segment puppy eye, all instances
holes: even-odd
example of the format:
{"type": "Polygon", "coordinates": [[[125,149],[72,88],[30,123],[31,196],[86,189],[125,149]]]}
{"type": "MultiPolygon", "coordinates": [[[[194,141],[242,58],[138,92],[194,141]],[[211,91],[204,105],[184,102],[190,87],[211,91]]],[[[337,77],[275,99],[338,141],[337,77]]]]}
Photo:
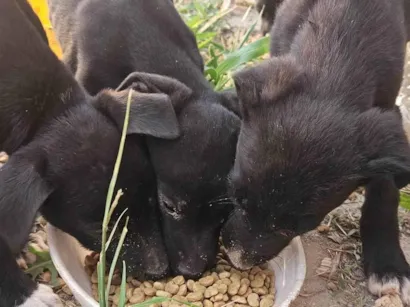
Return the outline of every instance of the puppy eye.
{"type": "Polygon", "coordinates": [[[177,209],[171,202],[166,200],[162,200],[161,202],[163,207],[170,213],[173,214],[177,213],[177,209]]]}

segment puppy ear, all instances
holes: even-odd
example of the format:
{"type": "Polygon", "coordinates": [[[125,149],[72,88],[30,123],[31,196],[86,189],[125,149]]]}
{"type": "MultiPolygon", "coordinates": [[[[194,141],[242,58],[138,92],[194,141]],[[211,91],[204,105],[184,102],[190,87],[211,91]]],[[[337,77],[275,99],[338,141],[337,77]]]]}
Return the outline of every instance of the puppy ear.
{"type": "Polygon", "coordinates": [[[137,91],[141,92],[150,93],[161,93],[166,94],[170,97],[173,104],[175,108],[180,108],[189,98],[192,94],[192,90],[184,84],[177,80],[173,78],[161,75],[138,72],[134,72],[127,76],[122,83],[118,86],[117,91],[121,91],[128,88],[132,88],[137,91]]]}
{"type": "Polygon", "coordinates": [[[267,106],[279,101],[287,95],[291,93],[300,90],[304,83],[305,78],[302,70],[293,57],[289,56],[272,58],[257,66],[243,70],[233,76],[234,81],[239,101],[239,106],[243,119],[246,119],[253,111],[262,106],[267,106]]]}
{"type": "MultiPolygon", "coordinates": [[[[178,120],[169,96],[164,94],[149,94],[133,92],[132,94],[127,134],[142,134],[164,139],[174,139],[180,135],[178,120]]],[[[129,92],[128,90],[118,92],[110,90],[104,90],[98,94],[94,103],[96,108],[115,122],[120,130],[122,129],[125,117],[129,92]]]]}
{"type": "Polygon", "coordinates": [[[48,197],[52,192],[51,186],[43,179],[41,174],[44,170],[46,161],[41,158],[36,159],[36,153],[30,154],[30,158],[25,158],[18,150],[0,170],[0,232],[14,253],[18,253],[25,243],[32,226],[33,222],[38,211],[48,197]]]}
{"type": "Polygon", "coordinates": [[[375,108],[362,114],[359,118],[359,128],[360,138],[359,142],[362,144],[366,159],[366,163],[363,169],[363,173],[364,177],[370,179],[378,176],[389,175],[394,177],[397,187],[401,188],[410,182],[410,147],[404,131],[401,118],[398,110],[390,111],[383,111],[375,108]]]}

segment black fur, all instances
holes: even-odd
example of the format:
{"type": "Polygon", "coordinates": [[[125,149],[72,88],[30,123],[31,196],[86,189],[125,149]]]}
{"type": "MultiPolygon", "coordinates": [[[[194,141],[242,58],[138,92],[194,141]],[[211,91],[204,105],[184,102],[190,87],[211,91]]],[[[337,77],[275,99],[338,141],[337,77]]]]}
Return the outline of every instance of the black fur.
{"type": "MultiPolygon", "coordinates": [[[[38,28],[40,24],[26,1],[5,0],[0,3],[0,150],[5,150],[11,155],[9,160],[0,170],[0,306],[55,306],[37,300],[53,296],[52,292],[40,298],[35,296],[39,287],[21,272],[13,260],[25,243],[36,215],[39,210],[52,224],[76,237],[88,249],[100,250],[101,227],[107,193],[118,149],[129,91],[104,90],[94,97],[89,96],[47,46],[43,30],[38,28]]],[[[121,257],[127,262],[129,272],[142,278],[159,278],[168,273],[168,262],[159,222],[156,184],[154,171],[148,157],[145,139],[141,134],[158,138],[171,139],[179,136],[178,122],[170,98],[163,94],[145,94],[133,93],[128,134],[116,190],[122,189],[124,194],[114,215],[113,220],[127,207],[130,218],[129,230],[121,257]]],[[[115,244],[109,248],[109,258],[113,255],[115,244]]]]}
{"type": "Polygon", "coordinates": [[[410,181],[410,150],[395,103],[402,79],[405,49],[405,34],[402,1],[397,0],[286,0],[279,9],[271,34],[271,48],[272,58],[257,66],[240,72],[234,76],[243,120],[238,142],[235,164],[231,174],[230,195],[236,203],[236,209],[221,232],[233,265],[243,268],[264,262],[276,255],[296,236],[315,228],[328,212],[340,205],[359,185],[368,185],[362,221],[362,230],[366,271],[369,276],[374,275],[380,284],[389,282],[382,277],[397,276],[402,286],[402,297],[410,298],[408,285],[404,278],[409,276],[409,268],[399,247],[397,224],[398,189],[410,181]]]}
{"type": "Polygon", "coordinates": [[[121,0],[117,1],[85,0],[81,1],[49,0],[52,23],[63,49],[65,61],[88,91],[93,94],[105,87],[133,88],[143,91],[166,93],[172,100],[176,109],[181,130],[181,137],[173,141],[165,141],[158,139],[149,139],[147,143],[157,179],[164,234],[173,273],[193,277],[198,276],[214,263],[217,251],[217,245],[221,224],[231,209],[226,193],[226,178],[233,163],[240,120],[232,113],[238,110],[235,106],[235,92],[219,94],[214,92],[203,75],[203,63],[193,34],[184,23],[171,2],[167,0],[121,0]],[[140,71],[152,74],[133,73],[140,71]]]}

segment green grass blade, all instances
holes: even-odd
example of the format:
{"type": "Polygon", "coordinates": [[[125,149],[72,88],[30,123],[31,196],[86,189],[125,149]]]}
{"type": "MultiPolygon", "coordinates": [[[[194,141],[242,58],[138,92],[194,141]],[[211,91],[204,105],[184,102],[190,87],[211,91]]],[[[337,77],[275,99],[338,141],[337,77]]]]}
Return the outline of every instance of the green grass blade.
{"type": "Polygon", "coordinates": [[[269,37],[265,37],[245,46],[240,49],[229,54],[220,64],[216,69],[219,74],[223,74],[233,70],[237,68],[242,65],[257,59],[262,56],[269,52],[269,37]]]}
{"type": "Polygon", "coordinates": [[[142,303],[132,305],[131,307],[147,307],[153,304],[160,304],[164,302],[170,301],[170,299],[169,298],[161,297],[155,297],[142,303]]]}
{"type": "Polygon", "coordinates": [[[98,285],[99,301],[100,307],[106,307],[108,304],[108,299],[106,299],[105,294],[105,287],[104,283],[105,273],[104,267],[103,267],[101,262],[100,261],[97,265],[98,281],[98,285]]]}
{"type": "Polygon", "coordinates": [[[131,102],[132,98],[133,90],[131,89],[128,96],[126,111],[122,133],[117,156],[112,177],[110,183],[107,195],[103,222],[102,229],[102,238],[100,258],[98,265],[100,266],[98,273],[99,287],[100,301],[103,301],[103,305],[100,307],[105,307],[108,303],[108,293],[109,292],[105,293],[104,281],[105,276],[106,260],[106,250],[105,245],[107,241],[107,232],[109,221],[109,214],[110,210],[115,186],[117,181],[119,170],[121,163],[126,138],[126,134],[128,127],[131,102]]]}
{"type": "Polygon", "coordinates": [[[210,18],[208,22],[203,25],[198,31],[198,33],[202,33],[206,31],[213,26],[221,19],[225,16],[232,12],[235,8],[231,8],[227,10],[220,12],[214,16],[210,18]]]}
{"type": "Polygon", "coordinates": [[[123,262],[123,266],[122,279],[120,291],[120,297],[118,307],[125,307],[126,301],[126,264],[124,260],[123,262]]]}
{"type": "Polygon", "coordinates": [[[114,235],[118,227],[119,223],[124,215],[128,210],[128,208],[126,208],[121,214],[117,220],[111,232],[106,244],[106,251],[107,251],[110,245],[114,235]]]}
{"type": "Polygon", "coordinates": [[[108,300],[108,294],[111,284],[116,265],[118,261],[119,255],[125,239],[126,235],[128,231],[127,227],[129,219],[129,217],[127,217],[124,228],[123,229],[113,258],[109,272],[107,284],[106,289],[106,296],[108,300]]]}
{"type": "Polygon", "coordinates": [[[400,192],[400,206],[405,209],[410,210],[410,195],[404,192],[400,192]]]}

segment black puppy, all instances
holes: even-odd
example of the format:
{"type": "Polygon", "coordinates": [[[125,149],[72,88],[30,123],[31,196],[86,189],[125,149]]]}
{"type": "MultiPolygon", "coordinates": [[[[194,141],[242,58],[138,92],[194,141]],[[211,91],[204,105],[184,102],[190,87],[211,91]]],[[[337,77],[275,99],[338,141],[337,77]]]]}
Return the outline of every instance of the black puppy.
{"type": "Polygon", "coordinates": [[[226,178],[233,163],[240,121],[238,117],[224,106],[235,106],[227,95],[215,93],[203,75],[203,63],[193,34],[182,20],[170,0],[126,0],[112,1],[90,0],[49,0],[51,21],[62,47],[65,61],[88,91],[93,94],[105,87],[117,87],[123,89],[136,85],[150,91],[169,94],[173,102],[183,102],[176,109],[181,130],[181,137],[173,141],[151,139],[147,140],[151,158],[156,172],[164,235],[173,272],[188,277],[197,277],[214,263],[217,251],[217,245],[221,224],[231,209],[226,193],[226,178]],[[165,77],[141,73],[128,74],[137,71],[159,74],[165,77]]]}
{"type": "Polygon", "coordinates": [[[270,31],[272,27],[278,6],[284,1],[282,0],[256,0],[256,8],[259,13],[262,12],[262,20],[261,27],[260,31],[261,31],[263,35],[265,35],[270,32],[270,31]]]}
{"type": "Polygon", "coordinates": [[[236,204],[236,209],[223,228],[222,235],[230,259],[235,266],[243,269],[268,260],[279,253],[294,237],[315,228],[330,211],[338,206],[360,185],[366,185],[367,190],[361,223],[364,264],[371,292],[379,295],[393,289],[400,293],[405,303],[410,305],[410,269],[400,248],[397,215],[400,188],[410,181],[410,150],[403,129],[400,115],[394,104],[400,87],[403,69],[405,42],[403,8],[401,0],[286,0],[277,12],[277,18],[272,30],[272,58],[257,66],[238,73],[234,78],[242,112],[243,121],[239,137],[235,164],[231,174],[230,195],[236,204]]]}
{"type": "MultiPolygon", "coordinates": [[[[76,237],[85,247],[99,251],[101,243],[101,227],[105,204],[105,200],[117,153],[129,91],[104,90],[95,97],[91,97],[77,84],[72,75],[54,55],[45,42],[44,32],[27,1],[2,0],[0,7],[0,150],[5,150],[11,155],[9,160],[0,170],[0,307],[16,306],[33,307],[58,306],[58,299],[48,287],[37,285],[18,268],[15,259],[26,241],[38,209],[54,225],[76,237]]],[[[163,94],[141,94],[133,93],[128,136],[116,189],[122,189],[124,193],[114,218],[126,208],[130,217],[129,230],[122,257],[127,262],[130,273],[150,278],[160,278],[168,272],[168,261],[158,219],[158,204],[154,170],[149,162],[147,150],[139,134],[169,139],[178,137],[179,132],[177,119],[169,97],[163,94]]],[[[112,255],[114,245],[107,251],[112,255]]]]}

